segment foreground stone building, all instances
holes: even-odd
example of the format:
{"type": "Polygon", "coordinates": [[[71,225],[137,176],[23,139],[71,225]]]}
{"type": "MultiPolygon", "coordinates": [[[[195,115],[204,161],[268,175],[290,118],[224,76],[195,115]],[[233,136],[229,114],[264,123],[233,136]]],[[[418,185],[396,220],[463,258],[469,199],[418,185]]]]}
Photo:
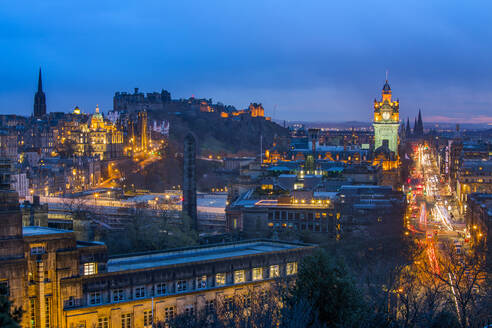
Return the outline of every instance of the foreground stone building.
{"type": "Polygon", "coordinates": [[[227,298],[239,293],[246,293],[249,288],[266,288],[274,280],[295,275],[301,258],[313,250],[314,246],[301,244],[262,240],[144,253],[115,257],[108,257],[106,246],[102,243],[77,241],[72,231],[30,226],[23,229],[17,194],[9,188],[9,161],[0,160],[0,284],[17,307],[21,305],[24,311],[22,327],[78,327],[149,327],[154,323],[163,323],[181,313],[193,314],[220,298],[227,298]]]}

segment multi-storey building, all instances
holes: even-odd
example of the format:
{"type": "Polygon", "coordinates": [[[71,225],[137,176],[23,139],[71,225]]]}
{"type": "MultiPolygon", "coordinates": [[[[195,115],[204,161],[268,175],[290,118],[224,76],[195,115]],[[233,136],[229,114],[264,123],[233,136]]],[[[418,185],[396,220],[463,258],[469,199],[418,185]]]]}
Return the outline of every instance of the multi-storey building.
{"type": "Polygon", "coordinates": [[[18,173],[12,174],[11,187],[17,192],[20,198],[24,198],[29,195],[29,180],[26,173],[16,172],[18,173]]]}
{"type": "Polygon", "coordinates": [[[159,323],[164,323],[179,313],[195,314],[218,299],[227,298],[238,294],[242,295],[255,288],[268,288],[273,280],[295,277],[300,259],[312,251],[314,246],[295,243],[261,240],[143,253],[114,257],[108,257],[105,245],[98,242],[79,242],[72,231],[32,226],[23,228],[17,194],[9,189],[9,162],[2,160],[0,167],[0,283],[16,307],[21,305],[24,310],[21,326],[34,328],[47,327],[149,327],[159,323]]]}
{"type": "Polygon", "coordinates": [[[0,155],[6,157],[12,161],[17,161],[18,157],[18,143],[17,136],[14,129],[2,129],[0,132],[0,155]]]}
{"type": "Polygon", "coordinates": [[[72,144],[74,155],[80,157],[84,156],[97,157],[102,160],[116,158],[122,156],[123,152],[123,135],[114,124],[104,119],[99,110],[97,105],[95,113],[89,117],[80,113],[80,109],[76,107],[73,114],[68,115],[67,119],[60,122],[58,138],[58,142],[62,143],[69,142],[72,144]]]}
{"type": "Polygon", "coordinates": [[[340,210],[342,214],[344,224],[350,224],[353,228],[357,228],[370,225],[381,225],[385,223],[390,223],[395,222],[401,226],[401,222],[405,209],[406,199],[402,192],[393,190],[390,186],[360,185],[345,185],[340,188],[339,196],[340,198],[340,210]]]}
{"type": "Polygon", "coordinates": [[[468,196],[466,213],[465,214],[465,220],[468,233],[469,232],[473,246],[483,242],[488,251],[486,260],[491,261],[492,249],[490,234],[492,231],[492,193],[473,193],[468,196]]]}
{"type": "Polygon", "coordinates": [[[338,221],[340,217],[336,193],[324,192],[294,191],[291,195],[278,197],[274,199],[249,199],[251,192],[244,194],[226,208],[226,219],[227,229],[230,231],[238,230],[251,232],[266,231],[288,231],[309,232],[330,234],[334,236],[340,231],[340,225],[338,221]]]}
{"type": "Polygon", "coordinates": [[[470,193],[492,193],[492,161],[476,160],[463,160],[462,164],[458,171],[456,185],[456,191],[460,212],[464,213],[466,209],[467,198],[470,193]]]}

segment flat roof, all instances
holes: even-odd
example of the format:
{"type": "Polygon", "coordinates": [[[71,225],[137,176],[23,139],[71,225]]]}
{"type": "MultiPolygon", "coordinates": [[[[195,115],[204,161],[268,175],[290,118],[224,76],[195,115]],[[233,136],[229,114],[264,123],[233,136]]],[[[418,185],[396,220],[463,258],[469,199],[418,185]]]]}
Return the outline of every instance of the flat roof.
{"type": "Polygon", "coordinates": [[[64,233],[69,233],[73,231],[68,230],[58,229],[45,227],[37,226],[24,226],[23,229],[23,235],[24,237],[31,236],[46,235],[64,233]]]}
{"type": "Polygon", "coordinates": [[[112,257],[107,263],[107,272],[114,272],[130,270],[146,269],[156,267],[170,266],[178,264],[215,260],[251,255],[269,253],[288,250],[312,247],[312,245],[300,244],[294,243],[260,240],[247,242],[189,248],[180,250],[175,250],[138,254],[122,257],[112,257]]]}

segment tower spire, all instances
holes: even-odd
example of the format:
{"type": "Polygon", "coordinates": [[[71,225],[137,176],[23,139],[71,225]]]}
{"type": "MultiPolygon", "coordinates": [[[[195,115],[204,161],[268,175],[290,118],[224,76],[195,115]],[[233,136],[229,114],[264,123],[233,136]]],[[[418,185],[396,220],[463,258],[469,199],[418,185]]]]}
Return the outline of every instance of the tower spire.
{"type": "Polygon", "coordinates": [[[34,109],[33,113],[35,118],[42,118],[45,114],[46,116],[46,97],[42,89],[42,75],[41,68],[39,69],[38,82],[38,89],[36,93],[35,92],[34,103],[34,109]]]}
{"type": "Polygon", "coordinates": [[[42,75],[41,68],[39,68],[38,86],[38,92],[41,91],[42,91],[42,75]]]}
{"type": "Polygon", "coordinates": [[[420,136],[422,136],[424,131],[422,117],[420,108],[419,110],[417,122],[418,126],[418,132],[420,136]]]}
{"type": "Polygon", "coordinates": [[[411,128],[410,124],[409,117],[407,117],[406,130],[406,136],[407,138],[411,136],[411,128]]]}

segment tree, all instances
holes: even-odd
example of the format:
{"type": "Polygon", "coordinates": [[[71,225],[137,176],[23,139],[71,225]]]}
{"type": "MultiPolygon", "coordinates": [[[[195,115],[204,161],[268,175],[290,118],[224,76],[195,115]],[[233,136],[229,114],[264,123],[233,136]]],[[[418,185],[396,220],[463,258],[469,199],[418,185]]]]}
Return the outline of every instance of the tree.
{"type": "MultiPolygon", "coordinates": [[[[275,281],[271,285],[245,289],[238,292],[233,295],[222,296],[218,296],[216,300],[208,301],[204,309],[202,309],[183,311],[173,319],[168,322],[168,327],[175,328],[200,328],[204,327],[211,328],[223,328],[227,327],[236,328],[303,328],[307,327],[316,328],[323,326],[317,322],[310,325],[309,322],[311,319],[307,314],[311,313],[311,306],[306,302],[301,302],[290,308],[284,307],[285,294],[289,291],[286,283],[279,281],[275,281]]],[[[164,327],[166,323],[160,322],[156,325],[164,327]]]]}
{"type": "Polygon", "coordinates": [[[315,324],[317,320],[329,327],[358,327],[367,318],[363,318],[367,313],[363,298],[352,279],[345,266],[342,262],[334,260],[328,256],[326,252],[320,250],[312,255],[304,259],[301,265],[296,283],[292,288],[287,300],[287,306],[292,310],[301,304],[309,304],[312,309],[310,313],[310,325],[315,324]]]}
{"type": "Polygon", "coordinates": [[[11,302],[8,297],[8,292],[6,286],[1,285],[0,288],[0,327],[9,328],[15,328],[20,327],[20,324],[23,312],[21,308],[14,308],[11,302]]]}
{"type": "Polygon", "coordinates": [[[110,253],[114,254],[165,249],[189,246],[197,244],[198,240],[198,236],[197,232],[191,229],[190,220],[188,217],[174,218],[170,213],[166,213],[159,217],[152,217],[144,214],[142,210],[137,210],[136,214],[126,224],[124,230],[104,231],[102,238],[107,246],[110,253]]]}
{"type": "Polygon", "coordinates": [[[462,327],[482,327],[490,322],[492,310],[491,303],[491,288],[489,279],[490,274],[487,270],[486,255],[487,249],[484,243],[478,244],[471,250],[458,253],[452,243],[448,242],[442,244],[438,261],[439,261],[440,272],[433,272],[435,278],[442,282],[446,287],[446,297],[451,300],[455,305],[459,320],[462,327]]]}

